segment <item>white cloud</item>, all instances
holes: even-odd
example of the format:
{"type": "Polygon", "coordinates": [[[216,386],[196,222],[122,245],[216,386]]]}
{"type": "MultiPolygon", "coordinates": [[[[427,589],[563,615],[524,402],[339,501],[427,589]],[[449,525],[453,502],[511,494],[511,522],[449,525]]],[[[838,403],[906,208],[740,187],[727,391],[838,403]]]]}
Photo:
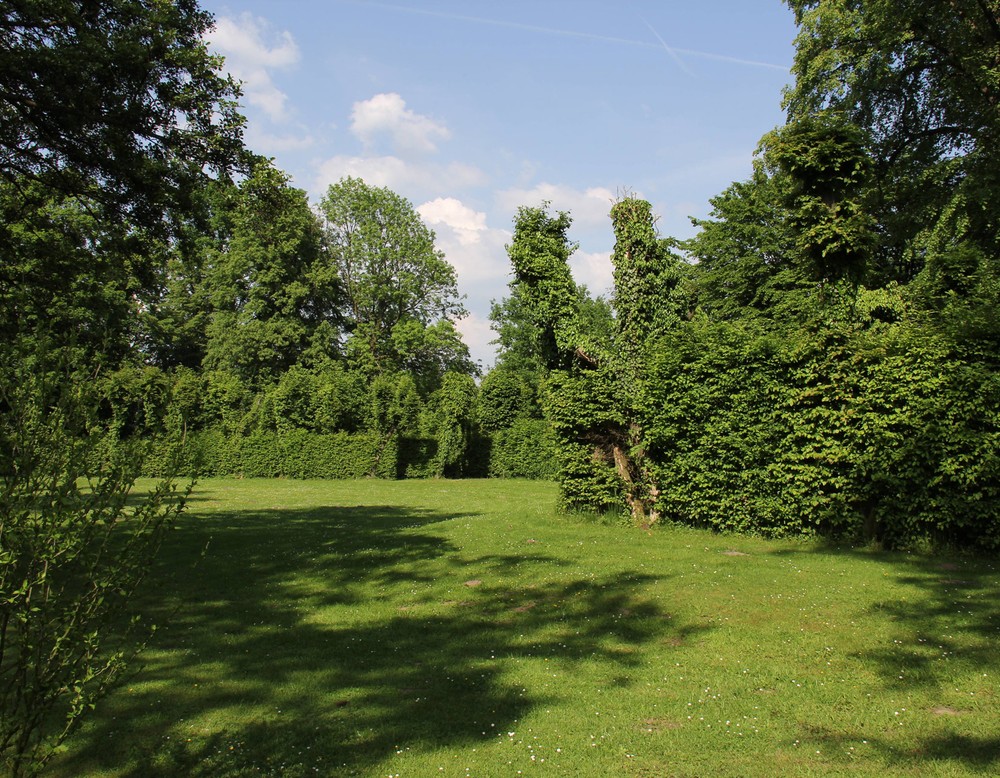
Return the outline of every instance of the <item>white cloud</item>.
{"type": "Polygon", "coordinates": [[[537,206],[543,201],[550,201],[553,211],[569,211],[575,224],[588,227],[610,225],[609,215],[612,204],[617,199],[615,193],[604,187],[592,187],[581,191],[568,186],[545,183],[541,183],[529,189],[521,188],[514,188],[502,191],[497,196],[497,205],[513,217],[519,206],[537,206]]]}
{"type": "Polygon", "coordinates": [[[570,257],[569,264],[575,281],[587,287],[592,296],[608,295],[613,287],[613,268],[610,257],[611,252],[587,252],[577,251],[570,257]]]}
{"type": "Polygon", "coordinates": [[[277,69],[287,69],[298,63],[300,54],[292,35],[287,31],[274,34],[267,20],[244,12],[237,18],[223,16],[217,17],[215,29],[208,36],[211,47],[224,56],[226,69],[243,84],[244,96],[250,105],[260,109],[273,121],[280,122],[288,119],[287,95],[274,84],[270,71],[277,69]]]}
{"type": "Polygon", "coordinates": [[[486,365],[491,365],[495,358],[494,349],[489,342],[495,338],[485,313],[489,310],[491,301],[500,299],[507,295],[510,265],[505,248],[512,236],[508,230],[488,227],[486,213],[477,211],[455,198],[438,198],[420,205],[417,209],[423,220],[436,231],[436,246],[444,252],[446,260],[455,268],[460,290],[468,296],[467,302],[472,314],[457,324],[474,358],[486,365]]]}
{"type": "Polygon", "coordinates": [[[396,156],[381,156],[363,157],[339,155],[320,163],[312,191],[319,196],[324,195],[328,186],[347,176],[360,178],[370,185],[386,187],[415,200],[469,187],[483,186],[487,181],[483,172],[473,166],[455,162],[444,164],[420,164],[408,162],[396,156]]]}
{"type": "Polygon", "coordinates": [[[485,213],[475,211],[454,198],[440,198],[420,206],[416,209],[426,223],[436,231],[436,247],[443,251],[447,260],[456,270],[460,288],[475,300],[501,296],[505,292],[509,263],[505,248],[511,237],[508,231],[487,227],[485,213]]]}
{"type": "Polygon", "coordinates": [[[469,348],[472,359],[482,364],[484,368],[489,368],[493,364],[495,357],[495,347],[489,342],[495,339],[496,333],[492,330],[490,321],[473,313],[455,322],[455,327],[462,336],[463,341],[469,348]]]}
{"type": "Polygon", "coordinates": [[[416,209],[426,223],[436,228],[441,225],[445,225],[454,232],[459,242],[463,245],[472,245],[480,242],[482,235],[486,230],[486,214],[482,212],[477,212],[465,205],[459,200],[454,198],[438,198],[421,205],[416,209]]]}
{"type": "Polygon", "coordinates": [[[436,140],[449,140],[451,134],[446,126],[407,108],[404,99],[397,93],[380,93],[367,100],[354,103],[351,116],[351,132],[364,143],[366,149],[374,148],[379,138],[388,136],[396,153],[416,152],[421,153],[431,153],[437,151],[436,140]]]}
{"type": "Polygon", "coordinates": [[[491,228],[487,226],[485,213],[476,211],[454,198],[439,198],[416,207],[423,221],[435,230],[437,247],[443,251],[448,262],[455,267],[461,288],[471,293],[473,297],[495,296],[505,290],[506,277],[510,268],[505,246],[511,240],[511,233],[506,230],[491,228]]]}

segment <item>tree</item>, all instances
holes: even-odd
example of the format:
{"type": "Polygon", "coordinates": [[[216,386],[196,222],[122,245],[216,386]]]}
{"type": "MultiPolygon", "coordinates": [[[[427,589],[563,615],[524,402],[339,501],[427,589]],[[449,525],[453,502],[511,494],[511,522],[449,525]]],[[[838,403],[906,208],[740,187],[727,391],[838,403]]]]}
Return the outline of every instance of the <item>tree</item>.
{"type": "Polygon", "coordinates": [[[499,301],[491,300],[490,322],[496,337],[491,343],[497,346],[497,366],[536,373],[540,373],[543,369],[542,360],[539,349],[541,337],[515,283],[511,282],[510,293],[499,301]]]}
{"type": "Polygon", "coordinates": [[[223,172],[233,169],[242,157],[242,118],[235,107],[239,91],[232,80],[218,72],[222,61],[208,54],[204,36],[212,26],[212,15],[199,9],[196,0],[98,0],[23,0],[3,4],[0,23],[0,176],[20,186],[33,179],[66,195],[81,196],[99,203],[116,217],[142,226],[163,225],[165,215],[174,208],[182,209],[201,184],[205,166],[223,172]]]}
{"type": "Polygon", "coordinates": [[[429,405],[432,410],[432,425],[437,448],[431,463],[432,472],[436,476],[456,477],[462,475],[469,451],[473,430],[473,414],[476,403],[477,390],[472,377],[466,374],[450,372],[444,375],[440,388],[431,396],[429,405]]]}
{"type": "Polygon", "coordinates": [[[242,164],[241,119],[235,109],[235,84],[217,72],[220,62],[208,55],[203,38],[212,21],[192,0],[21,0],[0,7],[0,175],[5,226],[0,231],[0,298],[4,305],[0,360],[0,759],[14,775],[34,774],[118,675],[126,658],[138,648],[134,634],[120,629],[129,600],[150,565],[163,530],[182,507],[167,479],[148,498],[128,499],[141,461],[138,451],[95,430],[93,376],[123,360],[131,344],[144,294],[166,256],[166,243],[192,215],[192,194],[214,177],[223,179],[242,164]]]}
{"type": "Polygon", "coordinates": [[[811,277],[822,282],[844,279],[859,283],[864,279],[868,259],[876,243],[874,221],[867,211],[864,194],[869,190],[870,161],[860,129],[837,115],[826,112],[799,119],[766,136],[763,142],[764,162],[785,178],[784,201],[796,249],[810,263],[811,277]]]}
{"type": "Polygon", "coordinates": [[[114,368],[125,357],[136,334],[136,300],[148,280],[149,255],[156,251],[140,234],[122,234],[115,225],[109,228],[99,214],[95,214],[87,202],[48,189],[36,181],[22,181],[20,185],[0,179],[0,249],[4,258],[0,266],[0,340],[9,345],[29,338],[72,350],[75,362],[114,368]]]}
{"type": "Polygon", "coordinates": [[[514,311],[524,311],[527,324],[527,337],[536,339],[535,347],[546,370],[568,367],[577,346],[575,321],[577,312],[577,291],[567,261],[578,246],[567,239],[572,220],[568,212],[549,213],[549,203],[543,202],[540,207],[520,207],[515,215],[513,240],[506,248],[515,276],[511,284],[511,299],[516,301],[514,311]]]}
{"type": "Polygon", "coordinates": [[[288,177],[266,161],[258,160],[249,176],[237,186],[229,214],[230,234],[206,274],[205,282],[211,303],[204,363],[208,369],[234,371],[253,386],[277,379],[284,371],[307,355],[318,361],[336,355],[339,332],[339,284],[324,247],[322,231],[303,191],[288,186],[288,177]]]}
{"type": "Polygon", "coordinates": [[[132,487],[140,471],[141,457],[135,447],[119,444],[104,448],[105,434],[94,422],[95,391],[29,357],[30,373],[7,361],[0,368],[0,489],[0,763],[15,776],[36,774],[101,696],[110,688],[144,640],[135,621],[128,627],[122,623],[131,596],[142,581],[173,518],[183,509],[185,494],[177,494],[172,480],[162,481],[153,492],[130,504],[132,487]],[[99,473],[94,473],[93,456],[103,450],[106,462],[99,473]]]}
{"type": "MultiPolygon", "coordinates": [[[[359,179],[346,178],[330,186],[320,206],[325,222],[325,231],[331,262],[344,288],[343,316],[349,336],[348,351],[357,364],[373,373],[400,369],[407,360],[420,357],[404,349],[422,338],[413,335],[442,321],[452,321],[466,313],[457,291],[455,270],[434,246],[434,233],[426,226],[408,201],[386,188],[371,187],[359,179]]],[[[431,338],[432,351],[441,342],[441,338],[431,338]]]]}
{"type": "Polygon", "coordinates": [[[785,102],[791,123],[833,111],[866,133],[873,164],[873,183],[867,203],[883,238],[872,261],[883,281],[909,281],[922,269],[927,253],[925,241],[942,219],[950,223],[950,230],[995,255],[1000,244],[996,226],[1000,217],[1000,201],[996,194],[1000,171],[1000,4],[995,0],[880,0],[862,3],[851,0],[787,0],[800,27],[794,66],[795,84],[786,93],[785,102]]]}
{"type": "Polygon", "coordinates": [[[755,317],[771,319],[795,319],[799,317],[814,286],[806,268],[797,261],[794,236],[788,228],[782,182],[768,173],[758,160],[751,179],[734,183],[710,201],[713,207],[710,219],[695,221],[699,234],[683,244],[684,250],[698,261],[693,267],[697,306],[701,313],[716,321],[755,317]]]}
{"type": "Polygon", "coordinates": [[[510,289],[520,300],[528,326],[524,330],[536,338],[536,351],[544,369],[542,404],[556,439],[562,505],[572,509],[597,510],[620,510],[623,504],[622,484],[616,470],[615,451],[620,449],[623,408],[616,395],[617,379],[612,358],[614,343],[607,340],[604,317],[595,314],[605,306],[589,305],[572,278],[567,261],[576,247],[567,236],[572,217],[566,212],[550,213],[547,202],[538,207],[520,207],[514,219],[514,237],[507,250],[515,273],[510,289]]]}

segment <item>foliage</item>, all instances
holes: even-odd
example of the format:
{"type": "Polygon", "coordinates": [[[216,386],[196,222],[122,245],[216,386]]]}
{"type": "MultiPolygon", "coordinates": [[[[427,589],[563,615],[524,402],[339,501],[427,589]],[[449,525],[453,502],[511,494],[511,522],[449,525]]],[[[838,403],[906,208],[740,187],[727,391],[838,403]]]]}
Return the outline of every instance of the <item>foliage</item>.
{"type": "Polygon", "coordinates": [[[134,446],[114,446],[109,457],[97,430],[84,425],[91,396],[70,384],[58,390],[46,378],[30,378],[5,366],[0,394],[4,412],[0,418],[0,452],[0,669],[0,761],[12,775],[33,775],[42,768],[81,719],[110,688],[142,641],[135,622],[126,629],[122,620],[129,602],[147,572],[164,534],[185,503],[170,479],[160,482],[150,494],[136,498],[130,493],[142,462],[134,446]],[[94,471],[95,454],[100,451],[107,465],[94,471]]]}
{"type": "Polygon", "coordinates": [[[239,184],[230,216],[231,232],[225,250],[220,253],[206,280],[212,303],[204,362],[205,368],[232,371],[252,385],[274,380],[307,354],[314,359],[330,358],[336,351],[338,284],[325,253],[318,221],[303,191],[289,187],[287,176],[264,162],[257,162],[251,175],[239,184]]]}
{"type": "Polygon", "coordinates": [[[75,363],[116,367],[126,355],[136,334],[136,300],[144,297],[152,282],[150,270],[159,257],[159,248],[142,233],[120,225],[108,225],[94,202],[65,196],[34,181],[24,180],[13,182],[0,178],[0,243],[4,258],[0,273],[0,332],[7,343],[29,340],[45,340],[48,349],[58,347],[72,352],[75,363]]]}
{"type": "Polygon", "coordinates": [[[777,535],[822,533],[891,546],[914,546],[924,542],[995,547],[1000,540],[997,519],[997,433],[1000,429],[1000,403],[995,372],[957,359],[947,340],[904,323],[863,328],[841,325],[780,337],[746,325],[704,323],[699,328],[684,328],[659,345],[648,409],[650,452],[662,490],[659,503],[666,518],[721,530],[777,535]]]}
{"type": "Polygon", "coordinates": [[[477,388],[471,376],[450,372],[444,375],[442,385],[430,399],[430,405],[433,409],[433,430],[437,445],[433,465],[434,475],[456,477],[468,469],[466,462],[473,434],[474,411],[476,407],[477,388]]]}
{"type": "Polygon", "coordinates": [[[519,419],[537,417],[541,414],[537,396],[536,376],[533,372],[517,371],[502,367],[496,367],[483,378],[479,387],[478,404],[478,422],[484,431],[493,432],[512,427],[519,419]]]}
{"type": "Polygon", "coordinates": [[[198,193],[211,181],[225,182],[245,161],[234,82],[217,71],[220,61],[208,55],[204,38],[212,19],[191,0],[168,3],[143,0],[31,0],[4,4],[0,13],[0,272],[0,542],[0,758],[14,775],[34,773],[119,674],[141,641],[123,619],[125,608],[150,564],[165,528],[183,505],[168,479],[145,499],[129,495],[142,458],[128,435],[151,431],[181,434],[190,396],[171,417],[170,382],[156,369],[135,367],[137,347],[152,340],[141,331],[141,312],[155,299],[168,255],[185,241],[185,228],[195,221],[198,193]]]}
{"type": "Polygon", "coordinates": [[[553,215],[548,212],[548,202],[538,207],[520,207],[515,217],[513,240],[506,248],[516,277],[511,284],[512,298],[517,300],[515,309],[524,312],[527,326],[526,336],[534,340],[533,348],[546,369],[567,368],[576,345],[575,321],[577,294],[568,265],[568,259],[577,247],[567,237],[571,221],[569,214],[563,211],[553,215]]]}
{"type": "Polygon", "coordinates": [[[514,420],[511,425],[494,431],[489,438],[488,476],[498,478],[517,478],[554,480],[558,474],[556,444],[549,423],[543,419],[522,417],[514,420]]]}
{"type": "Polygon", "coordinates": [[[510,284],[509,294],[499,301],[492,300],[490,313],[491,329],[496,333],[496,337],[491,343],[497,347],[497,367],[537,373],[544,370],[538,347],[541,336],[524,301],[515,281],[510,284]]]}
{"type": "Polygon", "coordinates": [[[468,361],[468,352],[447,327],[425,335],[423,331],[443,319],[449,322],[465,313],[457,292],[455,270],[434,247],[434,232],[425,226],[409,202],[388,189],[370,186],[358,179],[346,178],[330,186],[320,205],[331,262],[344,289],[343,316],[350,336],[347,348],[353,362],[370,373],[391,372],[414,360],[440,360],[446,363],[468,361]]]}
{"type": "Polygon", "coordinates": [[[236,110],[237,86],[217,70],[221,61],[209,55],[204,39],[213,19],[192,0],[167,3],[150,0],[54,0],[5,3],[0,20],[0,168],[3,178],[20,186],[31,180],[41,182],[44,191],[98,202],[109,226],[119,220],[147,227],[165,227],[165,211],[185,208],[192,193],[202,184],[205,165],[224,173],[238,164],[242,155],[242,118],[236,110]]]}
{"type": "Polygon", "coordinates": [[[874,222],[860,196],[868,182],[870,163],[861,129],[835,115],[822,113],[801,118],[772,133],[763,141],[765,162],[788,178],[784,201],[795,246],[810,262],[811,276],[823,282],[845,278],[858,282],[864,279],[868,257],[875,245],[874,222]]]}
{"type": "Polygon", "coordinates": [[[815,285],[796,253],[794,237],[787,228],[782,182],[769,174],[758,163],[750,180],[734,183],[722,193],[711,199],[713,219],[697,221],[698,235],[683,244],[684,249],[697,260],[694,270],[696,305],[700,312],[716,321],[753,318],[799,319],[811,306],[810,300],[815,285]]]}
{"type": "Polygon", "coordinates": [[[996,254],[998,205],[996,183],[1000,174],[1000,124],[996,110],[1000,80],[1000,26],[996,25],[1000,7],[995,0],[947,0],[857,3],[840,0],[788,0],[800,27],[794,66],[795,83],[786,93],[785,101],[792,121],[813,116],[827,110],[835,111],[867,134],[877,185],[871,188],[867,207],[879,225],[882,238],[876,261],[882,280],[910,281],[923,267],[920,245],[924,234],[957,210],[965,217],[960,234],[988,252],[996,254]]]}

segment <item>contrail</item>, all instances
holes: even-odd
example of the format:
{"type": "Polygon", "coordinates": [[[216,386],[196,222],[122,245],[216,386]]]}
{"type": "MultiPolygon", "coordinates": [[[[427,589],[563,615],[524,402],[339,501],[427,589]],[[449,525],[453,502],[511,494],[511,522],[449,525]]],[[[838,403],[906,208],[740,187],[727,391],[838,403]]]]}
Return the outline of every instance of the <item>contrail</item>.
{"type": "Polygon", "coordinates": [[[692,73],[677,56],[680,54],[734,64],[776,70],[786,73],[790,70],[789,66],[701,51],[669,46],[649,24],[643,20],[660,43],[658,44],[627,38],[609,36],[579,31],[567,30],[467,15],[401,6],[395,4],[362,0],[340,0],[350,3],[399,12],[498,27],[514,29],[541,34],[553,35],[591,40],[614,44],[648,48],[664,48],[687,74],[692,73]]]}
{"type": "Polygon", "coordinates": [[[639,18],[656,38],[681,70],[688,75],[693,75],[692,71],[685,64],[673,48],[668,45],[648,21],[639,14],[639,18]]]}

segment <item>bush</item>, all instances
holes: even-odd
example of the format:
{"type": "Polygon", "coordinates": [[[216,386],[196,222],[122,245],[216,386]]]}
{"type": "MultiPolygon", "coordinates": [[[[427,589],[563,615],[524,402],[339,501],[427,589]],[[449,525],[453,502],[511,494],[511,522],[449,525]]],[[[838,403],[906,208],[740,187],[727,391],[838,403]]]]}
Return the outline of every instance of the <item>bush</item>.
{"type": "Polygon", "coordinates": [[[665,518],[720,530],[778,535],[819,533],[902,548],[927,541],[997,548],[1000,540],[1000,376],[988,365],[964,359],[949,340],[903,322],[878,327],[828,326],[779,341],[759,330],[728,324],[683,327],[662,342],[653,364],[645,411],[646,441],[661,493],[657,503],[665,518]]]}

